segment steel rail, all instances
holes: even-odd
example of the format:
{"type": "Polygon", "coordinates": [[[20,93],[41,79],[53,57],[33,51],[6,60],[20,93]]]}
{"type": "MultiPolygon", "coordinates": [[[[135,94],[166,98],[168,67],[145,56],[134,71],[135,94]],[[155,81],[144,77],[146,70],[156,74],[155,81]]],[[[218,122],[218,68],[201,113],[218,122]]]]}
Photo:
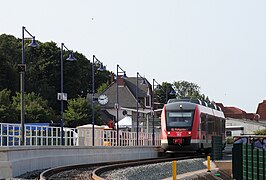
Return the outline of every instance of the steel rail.
{"type": "MultiPolygon", "coordinates": [[[[41,180],[46,180],[50,178],[52,176],[58,173],[59,173],[70,170],[76,169],[87,168],[94,167],[96,168],[100,166],[106,166],[116,164],[126,163],[131,162],[135,162],[137,161],[135,160],[125,160],[127,161],[122,161],[104,162],[100,163],[80,164],[69,165],[65,166],[61,166],[53,168],[48,169],[42,172],[39,177],[40,179],[41,180]]],[[[136,160],[139,161],[145,161],[152,160],[152,159],[142,159],[140,160],[136,160]]],[[[155,159],[164,159],[161,157],[159,158],[153,158],[153,161],[155,159]]]]}
{"type": "Polygon", "coordinates": [[[94,180],[104,180],[104,178],[100,176],[102,174],[108,171],[109,171],[122,168],[138,166],[142,165],[158,163],[165,162],[167,162],[175,160],[177,161],[182,160],[188,159],[201,158],[206,157],[206,155],[198,155],[196,156],[188,156],[169,158],[161,158],[155,159],[143,160],[128,162],[116,164],[112,164],[99,167],[95,169],[92,173],[91,178],[94,180]]]}

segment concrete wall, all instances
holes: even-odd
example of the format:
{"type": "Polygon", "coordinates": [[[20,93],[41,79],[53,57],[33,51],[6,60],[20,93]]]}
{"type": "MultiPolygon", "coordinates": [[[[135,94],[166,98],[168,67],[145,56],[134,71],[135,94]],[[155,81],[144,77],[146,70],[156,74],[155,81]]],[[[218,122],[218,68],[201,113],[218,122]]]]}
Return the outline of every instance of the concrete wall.
{"type": "Polygon", "coordinates": [[[243,126],[244,128],[244,134],[254,134],[254,131],[259,130],[265,129],[266,127],[266,123],[259,122],[250,120],[236,119],[231,118],[227,118],[226,121],[226,125],[229,126],[243,126]]]}
{"type": "Polygon", "coordinates": [[[25,173],[40,169],[52,168],[53,167],[75,164],[105,162],[123,160],[143,159],[148,158],[153,158],[157,157],[158,152],[158,148],[154,147],[95,147],[97,146],[91,147],[80,146],[74,147],[63,147],[38,146],[34,147],[0,147],[0,179],[16,177],[25,173]]]}

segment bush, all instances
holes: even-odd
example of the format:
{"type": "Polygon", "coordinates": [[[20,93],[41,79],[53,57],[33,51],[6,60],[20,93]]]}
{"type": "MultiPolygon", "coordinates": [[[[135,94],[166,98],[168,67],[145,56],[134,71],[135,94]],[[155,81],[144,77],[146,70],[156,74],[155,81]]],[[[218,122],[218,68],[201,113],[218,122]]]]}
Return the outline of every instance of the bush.
{"type": "Polygon", "coordinates": [[[233,137],[227,137],[226,139],[226,143],[229,144],[233,144],[234,140],[233,137]]]}
{"type": "Polygon", "coordinates": [[[266,129],[262,129],[264,130],[260,130],[254,131],[255,136],[256,135],[266,135],[266,129]]]}

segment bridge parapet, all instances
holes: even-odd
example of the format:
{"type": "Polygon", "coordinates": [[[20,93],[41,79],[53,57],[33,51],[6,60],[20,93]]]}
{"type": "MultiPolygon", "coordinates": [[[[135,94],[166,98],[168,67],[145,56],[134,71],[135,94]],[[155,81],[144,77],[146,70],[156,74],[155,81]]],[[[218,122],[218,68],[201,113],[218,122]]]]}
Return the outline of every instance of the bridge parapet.
{"type": "Polygon", "coordinates": [[[134,147],[125,146],[125,147],[118,146],[114,147],[106,146],[105,147],[101,146],[59,146],[19,146],[15,147],[0,147],[0,179],[16,177],[25,173],[30,172],[35,170],[44,169],[67,165],[84,164],[115,161],[154,158],[158,157],[159,147],[144,146],[134,147]]]}

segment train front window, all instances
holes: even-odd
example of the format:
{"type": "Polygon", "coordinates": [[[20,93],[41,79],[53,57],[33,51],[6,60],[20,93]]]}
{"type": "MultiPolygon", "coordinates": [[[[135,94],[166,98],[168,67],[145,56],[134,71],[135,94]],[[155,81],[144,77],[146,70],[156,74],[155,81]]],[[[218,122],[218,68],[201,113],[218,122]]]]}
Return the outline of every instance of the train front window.
{"type": "Polygon", "coordinates": [[[167,129],[174,128],[185,128],[190,129],[192,128],[193,116],[193,112],[168,112],[167,115],[167,129]]]}

